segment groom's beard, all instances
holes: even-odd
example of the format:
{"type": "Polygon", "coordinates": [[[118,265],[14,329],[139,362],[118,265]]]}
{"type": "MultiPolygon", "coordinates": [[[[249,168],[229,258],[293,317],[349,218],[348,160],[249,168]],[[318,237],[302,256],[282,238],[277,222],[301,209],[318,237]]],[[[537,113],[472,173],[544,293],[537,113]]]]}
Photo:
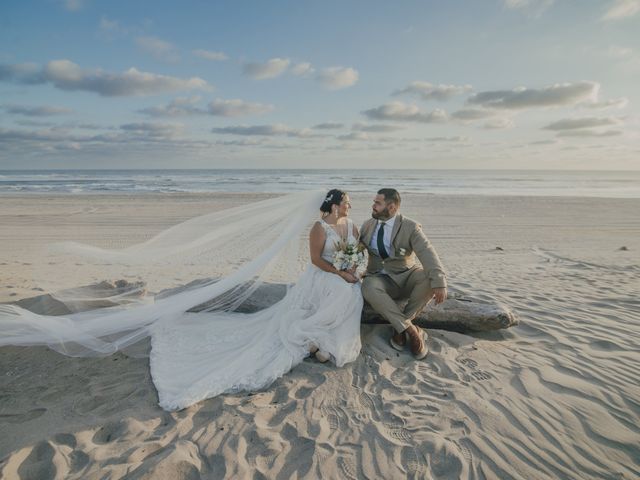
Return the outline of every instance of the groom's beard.
{"type": "Polygon", "coordinates": [[[391,216],[391,215],[387,207],[385,207],[385,209],[377,214],[374,210],[372,213],[372,218],[383,221],[388,220],[391,216]]]}

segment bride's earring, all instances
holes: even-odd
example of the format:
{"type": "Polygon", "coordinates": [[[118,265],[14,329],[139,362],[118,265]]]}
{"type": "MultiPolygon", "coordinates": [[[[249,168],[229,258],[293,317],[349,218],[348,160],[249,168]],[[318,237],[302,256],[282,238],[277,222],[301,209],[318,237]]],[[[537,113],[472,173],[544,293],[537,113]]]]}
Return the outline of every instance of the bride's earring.
{"type": "Polygon", "coordinates": [[[334,211],[334,215],[337,222],[338,219],[338,208],[337,205],[334,211]]]}

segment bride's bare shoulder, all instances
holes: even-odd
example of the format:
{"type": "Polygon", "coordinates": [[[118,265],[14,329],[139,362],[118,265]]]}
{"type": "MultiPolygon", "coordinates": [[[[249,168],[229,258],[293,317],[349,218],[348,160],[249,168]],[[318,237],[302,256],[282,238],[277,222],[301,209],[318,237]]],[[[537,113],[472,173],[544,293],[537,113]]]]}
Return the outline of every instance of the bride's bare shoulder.
{"type": "Polygon", "coordinates": [[[325,228],[324,230],[323,222],[319,220],[317,221],[315,221],[312,227],[310,232],[311,234],[324,233],[325,228]]]}

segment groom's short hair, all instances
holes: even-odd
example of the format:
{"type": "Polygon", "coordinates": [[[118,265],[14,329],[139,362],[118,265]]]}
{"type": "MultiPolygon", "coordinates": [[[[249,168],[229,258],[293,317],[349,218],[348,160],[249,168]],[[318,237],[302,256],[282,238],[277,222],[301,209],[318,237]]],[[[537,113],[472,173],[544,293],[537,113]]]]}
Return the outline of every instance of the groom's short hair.
{"type": "Polygon", "coordinates": [[[376,192],[380,195],[384,195],[385,203],[394,203],[400,207],[401,202],[401,198],[399,193],[397,190],[390,188],[383,188],[376,192]]]}

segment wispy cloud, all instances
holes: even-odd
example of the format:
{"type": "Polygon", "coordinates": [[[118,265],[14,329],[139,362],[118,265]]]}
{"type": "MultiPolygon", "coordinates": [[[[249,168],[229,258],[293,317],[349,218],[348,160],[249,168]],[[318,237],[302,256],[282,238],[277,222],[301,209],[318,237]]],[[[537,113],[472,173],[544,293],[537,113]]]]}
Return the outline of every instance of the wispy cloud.
{"type": "Polygon", "coordinates": [[[428,82],[420,81],[414,81],[404,88],[396,91],[391,94],[395,96],[402,95],[410,95],[417,96],[424,100],[432,100],[445,101],[455,96],[465,94],[472,91],[471,85],[444,85],[446,84],[435,85],[428,82]]]}
{"type": "Polygon", "coordinates": [[[7,113],[32,117],[43,117],[68,114],[73,113],[73,110],[64,107],[52,106],[38,106],[16,105],[4,105],[3,107],[7,113]]]}
{"type": "Polygon", "coordinates": [[[455,143],[466,142],[470,141],[470,137],[464,136],[450,136],[448,137],[440,136],[438,137],[429,137],[425,138],[426,141],[433,142],[453,142],[455,143]]]}
{"type": "Polygon", "coordinates": [[[609,7],[605,14],[603,15],[602,20],[607,21],[615,21],[620,20],[634,16],[640,11],[640,0],[615,0],[609,7]]]}
{"type": "Polygon", "coordinates": [[[198,49],[191,52],[196,56],[207,60],[214,61],[224,61],[228,59],[228,57],[225,53],[218,51],[211,51],[202,49],[198,49]]]}
{"type": "Polygon", "coordinates": [[[592,130],[570,130],[566,131],[562,131],[557,134],[558,137],[609,137],[620,136],[623,132],[619,130],[596,131],[592,130]]]}
{"type": "Polygon", "coordinates": [[[272,111],[275,107],[269,104],[254,103],[245,101],[240,99],[216,99],[212,101],[205,107],[198,106],[202,98],[197,97],[179,97],[171,101],[168,105],[145,108],[137,112],[154,117],[174,117],[190,115],[208,115],[228,117],[233,117],[264,114],[272,111]]]}
{"type": "Polygon", "coordinates": [[[295,65],[291,68],[291,73],[297,76],[308,76],[314,74],[315,70],[309,62],[302,62],[295,65]]]}
{"type": "Polygon", "coordinates": [[[520,9],[537,6],[546,8],[554,3],[554,0],[502,0],[506,8],[513,9],[520,9]]]}
{"type": "Polygon", "coordinates": [[[275,124],[271,125],[258,125],[248,126],[242,125],[225,127],[213,128],[212,133],[237,135],[248,136],[277,136],[300,137],[307,137],[314,136],[309,129],[296,129],[283,124],[275,124]]]}
{"type": "Polygon", "coordinates": [[[521,109],[543,107],[569,106],[597,99],[599,84],[594,82],[585,81],[581,82],[557,84],[539,89],[521,87],[511,90],[503,90],[479,92],[468,99],[469,104],[482,106],[487,108],[508,109],[521,109]]]}
{"type": "Polygon", "coordinates": [[[484,119],[496,115],[496,112],[492,110],[481,109],[475,108],[468,108],[455,111],[451,114],[451,118],[464,122],[469,122],[484,119]]]}
{"type": "Polygon", "coordinates": [[[142,36],[135,39],[136,44],[142,51],[151,55],[159,60],[170,62],[177,62],[180,58],[177,48],[172,44],[159,38],[150,36],[142,36]]]}
{"type": "Polygon", "coordinates": [[[269,104],[265,104],[248,102],[240,99],[232,99],[226,100],[220,99],[216,99],[208,105],[208,114],[227,117],[232,117],[263,114],[272,111],[275,107],[269,104]]]}
{"type": "Polygon", "coordinates": [[[369,118],[375,120],[408,122],[431,123],[442,123],[447,121],[448,117],[445,111],[440,109],[436,109],[431,112],[425,112],[420,110],[417,106],[413,105],[405,104],[401,102],[391,102],[378,107],[363,111],[362,113],[369,118]]]}
{"type": "Polygon", "coordinates": [[[184,129],[184,126],[179,124],[164,124],[141,122],[143,123],[132,123],[121,125],[121,130],[134,133],[145,136],[166,138],[167,137],[173,137],[182,133],[184,129]]]}
{"type": "Polygon", "coordinates": [[[613,117],[583,117],[579,118],[562,119],[546,126],[542,129],[556,131],[580,129],[598,127],[616,125],[623,123],[620,119],[613,117]]]}
{"type": "Polygon", "coordinates": [[[324,122],[326,123],[321,123],[313,126],[312,129],[321,130],[327,130],[340,129],[344,127],[344,124],[335,122],[324,122]]]}
{"type": "Polygon", "coordinates": [[[196,114],[203,114],[207,113],[204,109],[197,106],[201,101],[201,97],[197,96],[193,96],[191,97],[179,97],[172,100],[169,104],[162,106],[158,106],[145,108],[137,111],[140,113],[154,117],[175,117],[196,114]]]}
{"type": "Polygon", "coordinates": [[[579,105],[591,109],[605,109],[612,108],[623,109],[627,107],[629,103],[629,98],[623,97],[621,98],[604,100],[602,101],[589,102],[579,105]]]}
{"type": "Polygon", "coordinates": [[[354,85],[359,80],[359,73],[354,68],[348,67],[329,67],[320,71],[316,78],[318,82],[326,88],[332,90],[343,89],[354,85]]]}
{"type": "Polygon", "coordinates": [[[87,0],[63,0],[63,3],[66,10],[75,12],[80,10],[84,7],[87,2],[87,0]]]}
{"type": "Polygon", "coordinates": [[[376,124],[365,124],[360,122],[352,125],[352,130],[357,131],[375,133],[385,133],[392,132],[404,129],[404,127],[396,125],[376,124]]]}
{"type": "Polygon", "coordinates": [[[482,126],[483,128],[491,130],[495,130],[506,129],[511,128],[515,126],[513,119],[506,117],[499,117],[495,118],[492,118],[486,121],[482,126]]]}
{"type": "Polygon", "coordinates": [[[83,69],[78,65],[68,60],[55,60],[48,63],[42,68],[34,64],[0,65],[0,81],[11,82],[28,85],[41,84],[51,84],[57,88],[68,91],[89,91],[106,97],[121,96],[148,95],[198,89],[211,89],[210,85],[203,79],[196,77],[185,79],[139,71],[133,67],[122,73],[111,73],[98,69],[93,70],[83,69]]]}
{"type": "Polygon", "coordinates": [[[367,141],[371,140],[371,136],[364,132],[351,132],[351,133],[343,135],[337,136],[336,138],[341,141],[367,141]]]}
{"type": "Polygon", "coordinates": [[[248,63],[244,65],[243,72],[248,76],[254,79],[259,80],[269,79],[277,77],[284,73],[290,64],[290,60],[281,58],[273,58],[263,63],[248,63]]]}

